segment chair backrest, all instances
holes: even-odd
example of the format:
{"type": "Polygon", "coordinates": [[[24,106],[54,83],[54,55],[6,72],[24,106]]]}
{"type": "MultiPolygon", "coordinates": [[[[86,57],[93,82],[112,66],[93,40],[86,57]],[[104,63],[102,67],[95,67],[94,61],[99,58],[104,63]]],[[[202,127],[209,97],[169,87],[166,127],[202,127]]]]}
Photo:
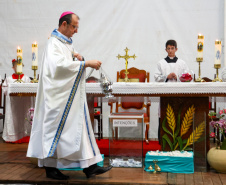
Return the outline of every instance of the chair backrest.
{"type": "Polygon", "coordinates": [[[211,79],[207,77],[203,77],[202,79],[206,81],[204,82],[212,82],[212,80],[211,79]]]}
{"type": "MultiPolygon", "coordinates": [[[[144,106],[144,97],[133,97],[133,101],[128,101],[128,98],[126,97],[122,97],[120,106],[124,109],[129,109],[133,108],[138,109],[142,109],[144,106]]],[[[134,67],[128,69],[129,75],[128,73],[128,78],[138,78],[139,80],[139,82],[143,83],[147,80],[148,83],[149,81],[149,72],[144,71],[146,70],[141,70],[134,67]]],[[[119,78],[125,78],[125,68],[124,70],[118,71],[117,74],[117,83],[119,80],[119,78]]]]}
{"type": "MultiPolygon", "coordinates": [[[[128,78],[138,78],[139,80],[139,82],[145,82],[145,81],[149,82],[149,72],[144,71],[146,70],[141,70],[134,67],[128,69],[129,75],[128,73],[128,78]]],[[[117,75],[117,83],[119,80],[119,78],[125,78],[125,70],[126,69],[122,70],[119,72],[118,70],[117,75]]]]}
{"type": "MultiPolygon", "coordinates": [[[[212,82],[212,79],[211,79],[207,77],[203,77],[202,79],[206,81],[204,82],[212,82]]],[[[196,77],[194,73],[194,82],[196,79],[196,77]]],[[[214,74],[214,78],[216,78],[216,74],[214,74]]]]}
{"type": "MultiPolygon", "coordinates": [[[[86,83],[98,83],[99,81],[96,77],[90,76],[90,77],[86,79],[86,83]]],[[[94,106],[95,108],[98,107],[98,97],[94,97],[94,106]]],[[[102,108],[101,107],[101,109],[102,109],[102,108]]]]}
{"type": "Polygon", "coordinates": [[[98,81],[100,80],[95,77],[92,76],[86,79],[86,83],[95,83],[100,82],[98,81]]]}

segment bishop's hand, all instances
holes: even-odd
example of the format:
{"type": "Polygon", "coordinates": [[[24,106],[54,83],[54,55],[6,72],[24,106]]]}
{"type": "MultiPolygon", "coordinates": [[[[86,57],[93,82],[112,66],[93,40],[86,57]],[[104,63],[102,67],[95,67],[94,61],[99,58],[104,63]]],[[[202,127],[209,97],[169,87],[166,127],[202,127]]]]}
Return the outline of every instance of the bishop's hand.
{"type": "Polygon", "coordinates": [[[102,62],[97,60],[88,60],[87,62],[86,60],[85,67],[89,67],[93,68],[97,70],[99,70],[100,66],[101,66],[102,62]]]}
{"type": "Polygon", "coordinates": [[[74,53],[74,57],[78,59],[80,61],[84,60],[83,59],[83,57],[78,53],[74,53]]]}

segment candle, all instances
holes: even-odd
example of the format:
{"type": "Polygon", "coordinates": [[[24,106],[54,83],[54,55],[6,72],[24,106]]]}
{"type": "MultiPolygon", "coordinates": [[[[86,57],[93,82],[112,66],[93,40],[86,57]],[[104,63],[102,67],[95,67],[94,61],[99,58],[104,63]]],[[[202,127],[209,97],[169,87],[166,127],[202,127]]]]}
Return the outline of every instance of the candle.
{"type": "Polygon", "coordinates": [[[17,71],[16,69],[17,73],[22,73],[22,53],[23,55],[22,50],[18,45],[17,52],[17,69],[16,67],[17,71]]]}
{"type": "Polygon", "coordinates": [[[32,66],[38,66],[38,46],[36,42],[35,41],[32,45],[32,66]]]}
{"type": "Polygon", "coordinates": [[[197,52],[198,50],[197,57],[198,58],[203,58],[203,52],[204,40],[204,36],[200,34],[199,33],[198,37],[197,52]]]}
{"type": "Polygon", "coordinates": [[[214,64],[221,64],[221,41],[217,40],[215,42],[215,60],[214,64]]]}

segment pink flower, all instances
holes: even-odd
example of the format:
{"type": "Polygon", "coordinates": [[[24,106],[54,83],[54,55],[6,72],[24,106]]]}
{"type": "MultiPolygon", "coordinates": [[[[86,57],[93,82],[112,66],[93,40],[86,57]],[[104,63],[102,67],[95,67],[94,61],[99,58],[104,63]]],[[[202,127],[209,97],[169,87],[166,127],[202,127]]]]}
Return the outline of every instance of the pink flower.
{"type": "Polygon", "coordinates": [[[215,133],[213,132],[211,132],[210,135],[210,137],[214,138],[215,137],[215,133]]]}
{"type": "Polygon", "coordinates": [[[222,111],[221,109],[219,112],[220,115],[224,113],[223,109],[222,111]]]}
{"type": "Polygon", "coordinates": [[[216,122],[215,121],[211,121],[209,124],[213,127],[215,126],[216,122]]]}
{"type": "Polygon", "coordinates": [[[34,112],[34,108],[30,108],[29,111],[30,112],[34,112]]]}

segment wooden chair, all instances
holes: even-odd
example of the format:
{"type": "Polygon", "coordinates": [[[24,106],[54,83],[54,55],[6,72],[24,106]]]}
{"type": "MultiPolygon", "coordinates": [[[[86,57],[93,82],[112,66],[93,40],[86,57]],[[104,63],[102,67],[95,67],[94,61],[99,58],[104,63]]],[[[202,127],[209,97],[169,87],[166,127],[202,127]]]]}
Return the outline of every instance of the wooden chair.
{"type": "MultiPolygon", "coordinates": [[[[128,97],[121,97],[121,102],[116,102],[116,109],[115,111],[116,113],[120,113],[119,108],[121,108],[126,111],[122,111],[121,113],[128,111],[130,109],[135,109],[139,111],[145,111],[144,114],[144,122],[146,127],[145,130],[145,139],[146,143],[149,143],[148,139],[148,135],[150,118],[150,108],[151,104],[150,102],[146,103],[144,103],[144,97],[133,97],[134,102],[129,102],[125,100],[127,99],[128,101],[128,97]]],[[[133,68],[128,69],[128,73],[129,71],[128,77],[129,79],[134,78],[138,78],[140,83],[149,82],[149,72],[147,72],[144,70],[140,70],[136,68],[133,67],[133,68]]],[[[125,78],[125,70],[121,70],[120,73],[118,70],[117,75],[117,83],[119,80],[119,78],[125,78]]],[[[111,114],[113,111],[113,102],[109,102],[108,104],[111,108],[110,109],[111,114]]],[[[135,112],[133,113],[138,113],[136,112],[135,112]]]]}
{"type": "MultiPolygon", "coordinates": [[[[98,140],[103,139],[103,130],[102,111],[103,113],[102,108],[102,103],[99,103],[98,101],[98,97],[94,97],[94,109],[98,109],[100,110],[100,114],[96,114],[96,116],[94,113],[94,119],[96,119],[98,123],[98,132],[95,133],[94,131],[94,135],[98,136],[98,140]]],[[[96,83],[100,81],[96,78],[91,76],[92,77],[90,77],[86,79],[86,83],[96,83]]]]}
{"type": "MultiPolygon", "coordinates": [[[[140,70],[134,67],[133,67],[129,69],[128,68],[129,75],[128,73],[128,78],[139,78],[139,82],[143,82],[143,83],[147,80],[148,83],[149,81],[149,72],[147,72],[144,70],[140,70]]],[[[118,82],[120,78],[125,78],[125,70],[123,70],[119,71],[121,72],[117,71],[117,82],[118,82]]]]}

